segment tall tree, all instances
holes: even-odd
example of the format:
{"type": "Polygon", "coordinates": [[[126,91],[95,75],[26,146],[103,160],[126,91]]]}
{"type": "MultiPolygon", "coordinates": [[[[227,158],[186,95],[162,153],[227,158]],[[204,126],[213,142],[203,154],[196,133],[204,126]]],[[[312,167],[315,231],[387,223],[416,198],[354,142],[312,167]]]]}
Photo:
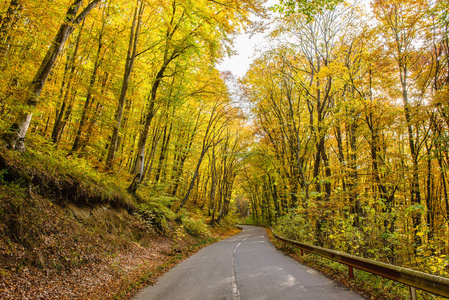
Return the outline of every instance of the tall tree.
{"type": "MultiPolygon", "coordinates": [[[[398,1],[388,2],[381,0],[374,2],[374,11],[377,17],[388,30],[387,39],[387,44],[393,54],[393,58],[397,65],[401,89],[401,93],[408,136],[409,149],[412,159],[411,196],[411,205],[417,206],[421,205],[421,195],[419,177],[419,160],[421,143],[419,135],[415,134],[416,129],[414,107],[418,106],[421,99],[412,95],[410,91],[413,84],[410,74],[411,70],[420,58],[421,53],[414,45],[420,37],[422,28],[422,21],[428,5],[425,1],[398,1]]],[[[418,234],[421,223],[420,209],[416,209],[412,216],[413,224],[414,239],[417,246],[421,245],[421,240],[418,234]]]]}
{"type": "Polygon", "coordinates": [[[191,192],[195,184],[195,180],[197,179],[201,165],[206,154],[210,148],[215,146],[221,142],[223,138],[222,136],[223,132],[222,131],[229,121],[226,117],[227,111],[227,107],[226,103],[223,103],[222,94],[216,99],[211,108],[210,114],[204,133],[202,140],[200,154],[192,177],[186,193],[181,201],[180,205],[177,209],[181,209],[185,204],[189,198],[191,192]]]}
{"type": "Polygon", "coordinates": [[[136,3],[129,39],[129,43],[126,60],[125,67],[120,95],[118,101],[118,106],[115,115],[115,122],[106,162],[107,168],[112,170],[112,165],[115,155],[119,138],[119,134],[121,126],[126,97],[130,79],[137,53],[138,40],[142,24],[142,19],[145,6],[145,1],[137,0],[136,3]]]}
{"type": "Polygon", "coordinates": [[[24,103],[28,108],[21,111],[11,127],[8,139],[10,147],[19,151],[23,151],[25,147],[25,137],[31,121],[34,109],[37,105],[38,100],[47,79],[56,62],[58,56],[62,51],[66,41],[75,29],[87,16],[102,0],[93,0],[78,14],[83,2],[82,0],[75,0],[70,6],[67,11],[64,19],[54,39],[51,43],[43,60],[30,85],[29,85],[27,94],[24,100],[24,103]]]}

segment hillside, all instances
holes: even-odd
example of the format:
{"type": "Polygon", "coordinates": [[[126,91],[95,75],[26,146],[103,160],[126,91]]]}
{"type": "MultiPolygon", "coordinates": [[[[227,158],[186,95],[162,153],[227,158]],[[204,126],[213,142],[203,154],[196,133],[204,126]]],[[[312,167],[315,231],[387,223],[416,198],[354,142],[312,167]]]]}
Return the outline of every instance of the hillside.
{"type": "MultiPolygon", "coordinates": [[[[139,285],[148,284],[172,264],[207,243],[217,239],[222,228],[210,230],[201,220],[195,221],[186,210],[177,214],[155,208],[139,214],[137,201],[146,200],[131,197],[118,189],[112,191],[106,186],[90,180],[81,181],[74,168],[67,172],[69,160],[51,160],[47,156],[30,152],[21,155],[7,150],[3,147],[0,151],[0,201],[0,299],[111,299],[115,297],[126,299],[139,285]],[[42,159],[47,159],[45,167],[42,159]]],[[[147,201],[147,208],[152,204],[147,201]]]]}

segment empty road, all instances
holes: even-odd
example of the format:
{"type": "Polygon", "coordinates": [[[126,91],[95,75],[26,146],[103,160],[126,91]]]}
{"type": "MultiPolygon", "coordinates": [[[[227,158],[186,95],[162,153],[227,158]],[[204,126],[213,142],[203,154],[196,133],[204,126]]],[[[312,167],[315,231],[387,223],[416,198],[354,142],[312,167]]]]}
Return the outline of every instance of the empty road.
{"type": "Polygon", "coordinates": [[[268,240],[265,229],[251,226],[243,226],[242,232],[229,238],[211,245],[203,249],[178,265],[161,277],[155,285],[143,289],[136,295],[135,300],[143,300],[156,299],[163,300],[190,299],[205,300],[230,299],[237,300],[268,299],[272,300],[297,299],[331,300],[336,299],[350,300],[363,299],[360,295],[344,289],[314,270],[302,265],[278,251],[274,247],[268,240]]]}

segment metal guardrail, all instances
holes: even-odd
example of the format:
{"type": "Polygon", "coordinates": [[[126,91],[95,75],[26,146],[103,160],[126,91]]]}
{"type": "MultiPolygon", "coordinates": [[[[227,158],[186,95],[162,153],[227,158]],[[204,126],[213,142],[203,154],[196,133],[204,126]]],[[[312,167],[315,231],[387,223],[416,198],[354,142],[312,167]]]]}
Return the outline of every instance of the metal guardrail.
{"type": "Polygon", "coordinates": [[[278,240],[284,243],[292,245],[301,249],[301,252],[306,251],[338,262],[349,266],[349,275],[352,279],[353,276],[352,267],[365,271],[405,284],[409,286],[412,300],[416,299],[416,292],[415,288],[423,290],[444,297],[449,298],[449,278],[432,275],[414,270],[376,261],[321,247],[288,239],[277,235],[276,235],[271,228],[272,235],[278,240]]]}

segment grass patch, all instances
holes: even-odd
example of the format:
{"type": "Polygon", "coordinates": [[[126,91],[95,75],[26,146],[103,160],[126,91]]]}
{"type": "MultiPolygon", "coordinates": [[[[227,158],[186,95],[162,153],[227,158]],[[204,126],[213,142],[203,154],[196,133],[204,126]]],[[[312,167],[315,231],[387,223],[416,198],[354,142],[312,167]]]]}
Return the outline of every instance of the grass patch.
{"type": "Polygon", "coordinates": [[[126,186],[127,180],[118,181],[115,177],[105,173],[98,172],[98,170],[88,164],[85,160],[74,158],[67,158],[59,151],[52,149],[31,147],[31,149],[23,153],[8,150],[3,147],[0,150],[0,169],[2,173],[3,181],[10,182],[21,179],[29,188],[33,187],[34,191],[42,195],[48,195],[60,201],[66,201],[80,205],[109,205],[115,208],[123,208],[133,212],[136,208],[136,204],[133,198],[126,190],[126,186]]]}

